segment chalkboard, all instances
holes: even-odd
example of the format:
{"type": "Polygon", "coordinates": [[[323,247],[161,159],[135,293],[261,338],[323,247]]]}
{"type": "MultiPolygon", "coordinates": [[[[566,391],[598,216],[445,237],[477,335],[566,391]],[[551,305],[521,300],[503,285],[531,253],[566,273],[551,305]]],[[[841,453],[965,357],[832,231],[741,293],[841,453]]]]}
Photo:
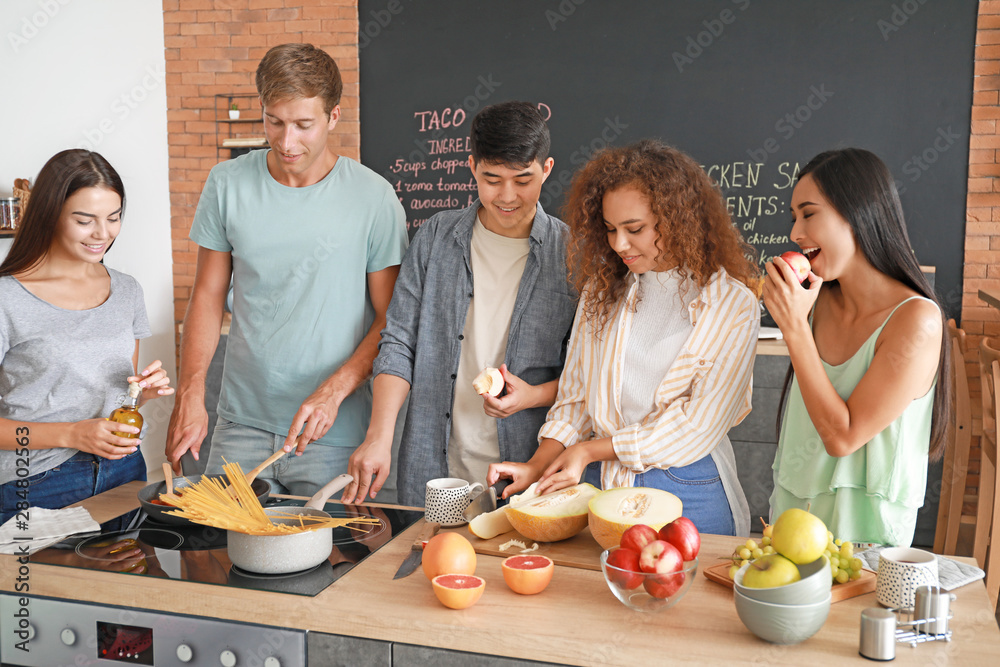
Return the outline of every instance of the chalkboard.
{"type": "Polygon", "coordinates": [[[799,167],[820,151],[852,145],[873,150],[889,165],[900,189],[912,241],[919,263],[936,267],[936,288],[950,316],[960,315],[974,49],[977,8],[976,0],[839,0],[737,0],[693,1],[509,0],[485,2],[469,0],[359,0],[361,159],[394,185],[406,210],[411,233],[438,210],[468,206],[477,193],[466,165],[470,119],[485,105],[515,98],[537,103],[549,119],[555,168],[542,193],[542,205],[557,216],[572,175],[598,149],[654,136],[691,154],[720,184],[743,236],[757,248],[762,262],[795,246],[788,240],[790,188],[799,167]]]}

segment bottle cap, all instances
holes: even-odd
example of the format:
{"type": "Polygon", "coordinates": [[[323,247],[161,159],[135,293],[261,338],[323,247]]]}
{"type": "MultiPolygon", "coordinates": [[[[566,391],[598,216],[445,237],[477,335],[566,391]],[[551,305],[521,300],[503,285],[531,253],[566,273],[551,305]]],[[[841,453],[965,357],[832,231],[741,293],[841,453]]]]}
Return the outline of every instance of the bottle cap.
{"type": "Polygon", "coordinates": [[[129,382],[128,395],[132,398],[138,398],[142,390],[138,382],[129,382]]]}

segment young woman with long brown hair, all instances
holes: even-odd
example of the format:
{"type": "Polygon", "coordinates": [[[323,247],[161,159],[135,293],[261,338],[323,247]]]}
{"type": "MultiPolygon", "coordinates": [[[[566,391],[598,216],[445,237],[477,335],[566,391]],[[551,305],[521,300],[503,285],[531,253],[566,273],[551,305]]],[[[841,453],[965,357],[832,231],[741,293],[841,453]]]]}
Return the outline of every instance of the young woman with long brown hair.
{"type": "Polygon", "coordinates": [[[125,200],[124,187],[118,174],[100,154],[76,148],[55,154],[42,168],[11,249],[0,267],[0,524],[25,507],[60,508],[134,479],[145,480],[146,467],[136,439],[117,436],[114,432],[137,433],[136,427],[107,421],[106,417],[122,403],[126,382],[140,382],[142,401],[174,393],[158,360],[138,372],[138,339],[150,336],[141,287],[134,278],[104,266],[102,260],[121,229],[125,200]]]}
{"type": "Polygon", "coordinates": [[[513,479],[506,496],[539,479],[538,492],[550,492],[584,480],[604,488],[642,486],[668,490],[682,499],[685,514],[703,532],[740,535],[749,533],[749,508],[736,476],[735,459],[726,433],[749,413],[752,369],[759,327],[758,272],[750,257],[752,252],[733,225],[720,192],[692,157],[658,142],[649,139],[628,147],[606,149],[591,160],[576,176],[566,206],[566,220],[571,230],[570,253],[571,278],[582,293],[555,402],[540,433],[537,453],[525,464],[505,462],[491,466],[489,483],[506,476],[513,479]]]}

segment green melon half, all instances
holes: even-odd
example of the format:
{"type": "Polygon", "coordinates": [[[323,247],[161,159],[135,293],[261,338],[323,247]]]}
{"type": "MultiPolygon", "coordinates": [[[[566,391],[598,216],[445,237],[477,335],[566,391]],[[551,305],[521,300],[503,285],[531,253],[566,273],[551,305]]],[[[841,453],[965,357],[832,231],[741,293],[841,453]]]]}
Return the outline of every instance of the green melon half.
{"type": "Polygon", "coordinates": [[[605,550],[619,546],[622,534],[631,526],[637,524],[646,524],[657,530],[682,515],[682,501],[673,494],[662,490],[642,487],[627,487],[603,490],[589,501],[589,527],[594,538],[605,550]]]}
{"type": "Polygon", "coordinates": [[[508,506],[506,512],[507,519],[515,530],[528,539],[541,542],[552,542],[567,539],[577,534],[588,525],[588,502],[600,491],[589,484],[579,484],[531,500],[513,507],[508,506]]]}

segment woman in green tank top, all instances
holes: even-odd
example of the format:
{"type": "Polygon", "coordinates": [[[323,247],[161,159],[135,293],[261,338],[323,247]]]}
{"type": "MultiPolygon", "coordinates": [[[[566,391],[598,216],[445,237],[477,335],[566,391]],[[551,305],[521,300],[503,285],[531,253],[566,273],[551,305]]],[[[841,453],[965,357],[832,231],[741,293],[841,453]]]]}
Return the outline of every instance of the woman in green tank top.
{"type": "Polygon", "coordinates": [[[810,261],[811,271],[801,286],[791,266],[780,257],[769,263],[762,296],[788,347],[791,367],[785,386],[778,448],[773,466],[772,517],[791,507],[810,508],[837,537],[850,541],[895,545],[911,544],[918,510],[923,503],[928,461],[941,457],[951,401],[944,314],[915,258],[908,239],[898,194],[889,170],[877,156],[861,149],[846,149],[820,153],[801,170],[791,201],[793,224],[790,235],[810,261]]]}

